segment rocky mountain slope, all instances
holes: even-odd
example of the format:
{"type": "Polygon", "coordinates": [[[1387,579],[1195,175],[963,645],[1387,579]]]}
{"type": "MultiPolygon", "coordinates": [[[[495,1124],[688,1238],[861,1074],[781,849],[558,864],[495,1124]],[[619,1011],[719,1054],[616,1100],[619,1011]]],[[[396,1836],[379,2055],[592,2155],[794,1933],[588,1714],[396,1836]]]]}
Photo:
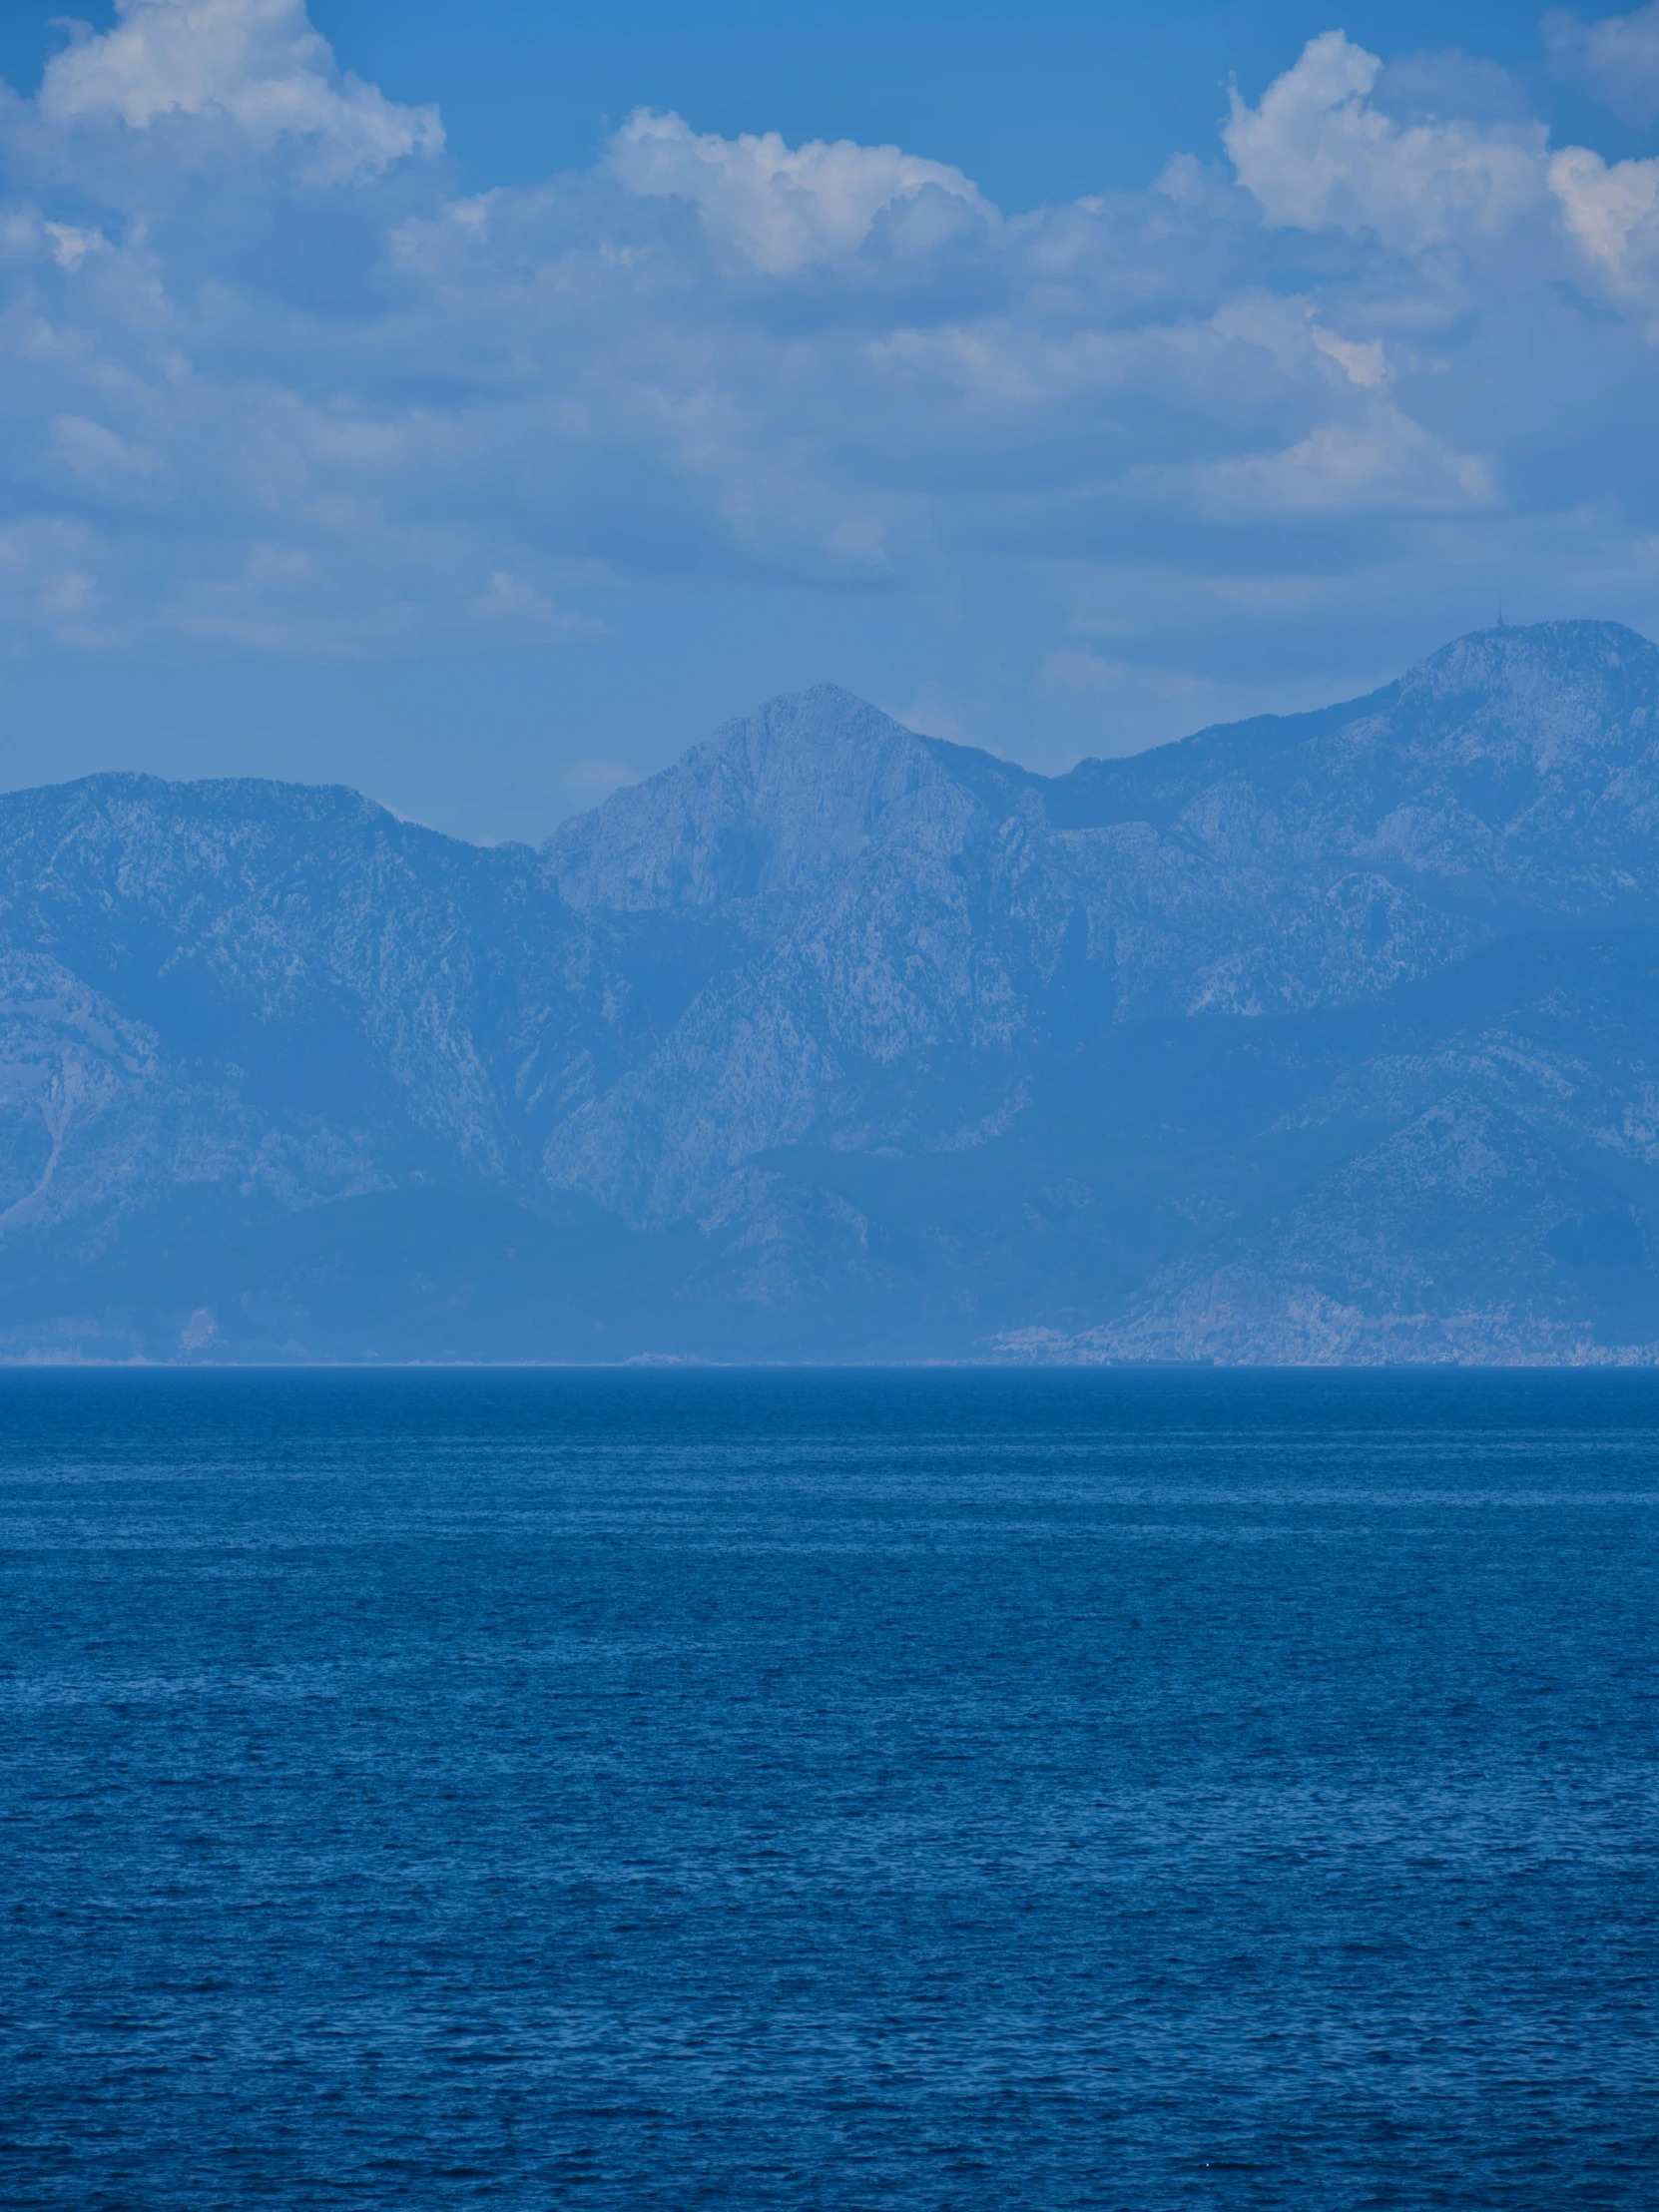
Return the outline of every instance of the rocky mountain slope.
{"type": "Polygon", "coordinates": [[[776,702],[532,848],[476,849],[405,824],[347,791],[108,777],[0,798],[0,1350],[13,1357],[592,1357],[1643,1360],[1659,1355],[1659,1279],[1648,1228],[1659,1161],[1659,649],[1619,626],[1577,623],[1477,634],[1359,703],[1230,727],[1053,780],[910,732],[832,687],[776,702]]]}

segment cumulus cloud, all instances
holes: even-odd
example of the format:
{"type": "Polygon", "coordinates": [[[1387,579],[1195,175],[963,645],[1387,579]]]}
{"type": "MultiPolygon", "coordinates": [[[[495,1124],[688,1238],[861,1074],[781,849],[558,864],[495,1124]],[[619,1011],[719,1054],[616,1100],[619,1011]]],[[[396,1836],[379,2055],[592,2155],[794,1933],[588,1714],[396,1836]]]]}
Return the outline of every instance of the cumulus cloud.
{"type": "Polygon", "coordinates": [[[1223,140],[1241,183],[1257,198],[1270,222],[1312,231],[1328,227],[1373,233],[1385,244],[1411,253],[1474,233],[1497,233],[1539,207],[1545,195],[1546,130],[1538,122],[1397,121],[1374,97],[1382,61],[1333,30],[1311,41],[1296,65],[1275,81],[1257,109],[1250,109],[1235,92],[1223,140]]]}
{"type": "MultiPolygon", "coordinates": [[[[1543,124],[1509,119],[1399,121],[1377,96],[1383,73],[1380,59],[1333,31],[1310,42],[1297,64],[1274,82],[1256,110],[1234,96],[1224,140],[1240,179],[1274,225],[1369,233],[1385,246],[1410,255],[1450,245],[1481,256],[1500,280],[1516,273],[1503,244],[1531,228],[1530,254],[1563,237],[1579,247],[1595,273],[1629,297],[1650,297],[1659,261],[1659,160],[1626,160],[1610,166],[1593,150],[1575,146],[1551,152],[1543,124]]],[[[1632,16],[1588,27],[1584,37],[1608,33],[1607,54],[1621,41],[1637,83],[1648,37],[1659,55],[1658,0],[1649,25],[1632,16]]],[[[1467,74],[1459,56],[1447,72],[1448,86],[1467,74]]],[[[1557,45],[1564,36],[1558,17],[1548,20],[1557,45]]]]}
{"type": "Polygon", "coordinates": [[[970,735],[980,692],[938,642],[960,657],[1017,602],[1028,697],[1081,726],[1129,698],[1139,717],[1184,713],[1180,686],[1121,671],[1173,665],[1182,624],[1212,638],[1312,636],[1348,606],[1443,602],[1449,576],[1646,576],[1659,529],[1659,464],[1645,420],[1659,310],[1659,164],[1552,145],[1502,73],[1455,58],[1387,65],[1335,31],[1312,40],[1253,106],[1235,98],[1218,161],[1174,162],[1153,187],[1023,213],[998,211],[960,171],[901,149],[703,133],[678,116],[636,112],[586,172],[457,199],[444,169],[436,110],[399,107],[343,70],[296,0],[123,0],[115,26],[56,57],[34,102],[0,102],[0,469],[13,522],[0,541],[0,633],[14,644],[117,650],[166,638],[267,653],[398,654],[414,649],[624,651],[630,593],[692,580],[726,621],[757,577],[848,604],[906,592],[929,623],[937,714],[970,735]],[[1112,577],[1111,654],[1077,643],[1074,578],[1112,577]]]}
{"type": "Polygon", "coordinates": [[[1659,116],[1659,0],[1628,14],[1611,16],[1587,23],[1568,11],[1553,10],[1544,16],[1541,26],[1550,60],[1558,75],[1583,87],[1627,121],[1639,125],[1659,116]]]}
{"type": "Polygon", "coordinates": [[[1554,155],[1549,167],[1549,180],[1565,222],[1588,256],[1620,293],[1645,304],[1659,304],[1659,160],[1627,160],[1610,165],[1589,149],[1571,148],[1554,155]]]}
{"type": "Polygon", "coordinates": [[[267,147],[286,138],[303,149],[303,172],[317,183],[377,174],[405,156],[436,154],[444,141],[436,107],[406,108],[387,101],[378,89],[336,69],[331,49],[309,23],[304,0],[116,0],[117,24],[103,35],[84,36],[48,64],[38,99],[39,114],[50,127],[111,120],[141,132],[168,118],[225,116],[252,145],[267,147]]]}
{"type": "Polygon", "coordinates": [[[792,150],[777,132],[727,139],[695,132],[677,115],[661,115],[642,109],[635,112],[611,141],[606,167],[633,195],[679,199],[694,204],[710,237],[726,252],[773,276],[786,276],[814,264],[842,261],[864,244],[879,216],[931,194],[954,204],[950,213],[995,214],[957,169],[906,154],[894,146],[864,147],[845,140],[830,144],[815,140],[792,150]]]}

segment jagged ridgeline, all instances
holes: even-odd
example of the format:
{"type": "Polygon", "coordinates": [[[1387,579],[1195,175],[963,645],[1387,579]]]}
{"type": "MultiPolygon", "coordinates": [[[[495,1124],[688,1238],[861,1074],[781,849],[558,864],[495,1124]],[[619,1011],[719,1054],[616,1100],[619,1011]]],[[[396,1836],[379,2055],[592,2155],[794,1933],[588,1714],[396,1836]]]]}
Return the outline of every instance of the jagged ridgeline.
{"type": "Polygon", "coordinates": [[[1258,719],[1052,780],[911,732],[830,686],[777,701],[561,830],[546,847],[476,848],[406,824],[344,789],[106,776],[0,799],[0,1349],[8,1356],[197,1359],[993,1358],[1264,1361],[1651,1361],[1659,1342],[1659,649],[1618,625],[1567,622],[1466,637],[1370,698],[1306,716],[1258,719]]]}

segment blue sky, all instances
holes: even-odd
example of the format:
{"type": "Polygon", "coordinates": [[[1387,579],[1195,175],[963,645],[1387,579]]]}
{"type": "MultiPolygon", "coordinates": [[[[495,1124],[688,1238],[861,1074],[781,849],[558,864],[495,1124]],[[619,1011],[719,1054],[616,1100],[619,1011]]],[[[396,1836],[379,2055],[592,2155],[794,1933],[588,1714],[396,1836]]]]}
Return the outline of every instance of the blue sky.
{"type": "Polygon", "coordinates": [[[1239,715],[1359,691],[1458,631],[1494,618],[1600,613],[1659,630],[1659,4],[1604,18],[1499,6],[878,7],[554,10],[517,0],[125,0],[67,31],[25,6],[0,19],[0,272],[8,330],[0,355],[0,697],[10,786],[109,768],[338,779],[466,835],[530,835],[773,692],[833,678],[921,726],[1053,769],[1239,715]]]}

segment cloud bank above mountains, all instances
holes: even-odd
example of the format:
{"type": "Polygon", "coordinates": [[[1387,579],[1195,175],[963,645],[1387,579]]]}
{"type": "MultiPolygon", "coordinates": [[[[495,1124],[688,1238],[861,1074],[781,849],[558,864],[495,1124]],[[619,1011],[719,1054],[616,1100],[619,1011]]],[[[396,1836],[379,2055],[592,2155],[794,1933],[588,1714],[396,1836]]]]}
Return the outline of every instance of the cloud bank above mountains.
{"type": "MultiPolygon", "coordinates": [[[[998,210],[959,171],[908,149],[710,135],[679,115],[631,115],[588,168],[528,189],[455,193],[437,106],[400,106],[350,73],[293,0],[120,0],[113,29],[74,35],[31,98],[3,93],[0,632],[7,646],[123,654],[157,647],[349,657],[542,646],[601,653],[629,635],[631,594],[685,582],[716,593],[784,579],[809,592],[911,595],[933,626],[934,726],[954,729],[950,671],[986,606],[1022,604],[1013,691],[1099,747],[1195,724],[1322,635],[1321,696],[1333,651],[1367,674],[1378,621],[1403,622],[1429,644],[1505,594],[1516,611],[1659,617],[1659,163],[1553,144],[1502,71],[1457,55],[1385,63],[1333,29],[1313,40],[1253,106],[1235,93],[1215,147],[1176,155],[1148,188],[1027,211],[998,210]],[[1228,671],[1236,693],[1208,695],[1202,667],[1228,671]]],[[[1589,24],[1554,13],[1541,32],[1557,68],[1628,114],[1659,112],[1659,6],[1589,24]]]]}

